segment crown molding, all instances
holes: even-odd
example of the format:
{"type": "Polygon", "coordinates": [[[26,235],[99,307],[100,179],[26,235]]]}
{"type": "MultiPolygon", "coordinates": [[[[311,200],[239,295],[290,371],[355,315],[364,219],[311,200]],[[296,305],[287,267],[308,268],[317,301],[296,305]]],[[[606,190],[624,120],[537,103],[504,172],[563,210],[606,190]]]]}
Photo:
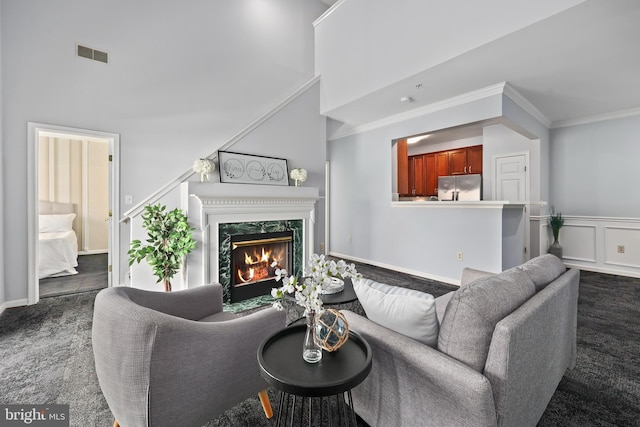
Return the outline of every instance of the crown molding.
{"type": "Polygon", "coordinates": [[[345,0],[339,0],[335,3],[329,8],[319,17],[313,22],[313,26],[315,27],[323,21],[330,15],[338,8],[347,1],[345,0]]]}
{"type": "Polygon", "coordinates": [[[635,116],[640,115],[640,106],[639,108],[635,108],[608,113],[603,114],[584,117],[582,118],[565,120],[553,122],[551,128],[553,129],[572,126],[588,124],[597,122],[617,119],[635,116]]]}
{"type": "Polygon", "coordinates": [[[525,111],[532,116],[541,123],[547,128],[550,128],[552,124],[551,120],[545,116],[542,112],[521,94],[511,85],[507,82],[505,82],[503,94],[509,98],[525,111]]]}
{"type": "Polygon", "coordinates": [[[337,131],[328,138],[329,141],[335,140],[367,131],[376,129],[439,111],[462,105],[496,95],[503,94],[506,82],[500,83],[440,101],[421,107],[397,114],[383,119],[337,131]]]}

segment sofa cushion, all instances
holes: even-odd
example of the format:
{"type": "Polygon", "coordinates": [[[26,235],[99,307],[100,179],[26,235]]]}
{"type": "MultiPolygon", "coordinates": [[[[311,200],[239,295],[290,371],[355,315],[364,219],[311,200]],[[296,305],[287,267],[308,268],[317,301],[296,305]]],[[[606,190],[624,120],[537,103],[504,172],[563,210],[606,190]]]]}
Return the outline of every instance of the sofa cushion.
{"type": "Polygon", "coordinates": [[[392,330],[421,342],[432,347],[436,347],[439,326],[436,314],[435,300],[433,296],[423,292],[376,282],[369,279],[352,279],[355,292],[368,318],[372,321],[392,330]]]}
{"type": "Polygon", "coordinates": [[[479,279],[492,276],[496,273],[492,273],[467,267],[463,269],[460,285],[460,287],[466,286],[470,284],[479,279]]]}
{"type": "Polygon", "coordinates": [[[479,372],[483,371],[495,325],[506,316],[512,312],[535,294],[535,286],[529,275],[521,271],[507,271],[497,275],[479,279],[467,286],[462,287],[454,292],[447,306],[440,328],[437,349],[464,363],[479,372]]]}
{"type": "Polygon", "coordinates": [[[545,254],[532,259],[523,264],[512,269],[526,272],[535,284],[536,292],[538,292],[562,274],[566,272],[566,268],[561,260],[557,256],[550,254],[545,254]]]}

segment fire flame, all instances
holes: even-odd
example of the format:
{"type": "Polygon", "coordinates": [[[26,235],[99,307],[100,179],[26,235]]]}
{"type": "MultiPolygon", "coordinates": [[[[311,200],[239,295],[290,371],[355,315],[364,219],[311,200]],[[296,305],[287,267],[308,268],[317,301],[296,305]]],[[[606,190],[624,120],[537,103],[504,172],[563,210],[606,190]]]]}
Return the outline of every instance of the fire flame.
{"type": "Polygon", "coordinates": [[[281,268],[281,263],[284,256],[283,254],[284,250],[276,248],[270,250],[264,246],[251,252],[246,250],[244,253],[244,265],[239,267],[236,275],[239,283],[247,283],[270,278],[275,276],[275,268],[281,268]],[[270,266],[274,261],[278,265],[274,268],[270,266]]]}

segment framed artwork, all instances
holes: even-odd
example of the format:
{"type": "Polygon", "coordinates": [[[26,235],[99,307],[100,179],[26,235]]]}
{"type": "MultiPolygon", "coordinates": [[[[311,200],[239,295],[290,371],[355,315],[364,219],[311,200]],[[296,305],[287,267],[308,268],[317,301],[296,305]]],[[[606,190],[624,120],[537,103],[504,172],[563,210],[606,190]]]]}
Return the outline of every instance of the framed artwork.
{"type": "Polygon", "coordinates": [[[259,156],[223,151],[218,151],[220,182],[227,183],[259,184],[289,186],[288,166],[286,159],[259,156]]]}

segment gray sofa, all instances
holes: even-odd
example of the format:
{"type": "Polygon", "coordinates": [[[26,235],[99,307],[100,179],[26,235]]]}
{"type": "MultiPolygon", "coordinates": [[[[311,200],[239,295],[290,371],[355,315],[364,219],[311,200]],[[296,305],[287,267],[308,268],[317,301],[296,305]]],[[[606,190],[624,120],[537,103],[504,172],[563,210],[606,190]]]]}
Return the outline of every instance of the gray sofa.
{"type": "MultiPolygon", "coordinates": [[[[126,287],[112,287],[100,291],[96,297],[92,330],[92,341],[97,377],[106,400],[117,421],[124,427],[201,426],[227,409],[264,390],[268,386],[260,374],[256,356],[258,346],[269,335],[285,326],[285,314],[269,308],[242,316],[223,311],[222,288],[219,283],[173,292],[155,292],[126,287]]],[[[269,402],[261,397],[266,413],[269,402]]]]}
{"type": "Polygon", "coordinates": [[[440,325],[436,349],[381,326],[350,311],[344,312],[351,328],[366,338],[373,350],[373,363],[370,375],[353,392],[355,410],[371,427],[394,426],[535,426],[540,418],[567,368],[574,368],[576,357],[576,332],[579,271],[574,269],[566,271],[561,261],[553,255],[544,255],[519,266],[496,275],[466,269],[460,289],[435,299],[440,325]]]}

